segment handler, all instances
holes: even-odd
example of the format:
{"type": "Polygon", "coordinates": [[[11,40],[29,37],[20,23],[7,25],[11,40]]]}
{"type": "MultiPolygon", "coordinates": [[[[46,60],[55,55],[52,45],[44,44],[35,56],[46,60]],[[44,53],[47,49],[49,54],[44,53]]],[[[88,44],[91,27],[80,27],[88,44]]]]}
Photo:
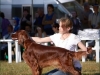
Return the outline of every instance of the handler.
{"type": "MultiPolygon", "coordinates": [[[[70,34],[70,30],[71,30],[73,25],[72,21],[68,18],[61,18],[59,24],[59,33],[56,33],[50,36],[42,38],[36,37],[32,37],[33,40],[38,43],[47,42],[52,42],[56,45],[55,46],[59,47],[64,48],[71,51],[75,51],[76,48],[77,50],[77,46],[83,51],[87,51],[87,49],[83,44],[81,41],[75,34],[71,33],[70,34]]],[[[56,69],[55,69],[51,71],[46,74],[47,75],[67,75],[67,73],[65,73],[60,70],[56,69]]],[[[81,71],[81,67],[82,67],[79,60],[74,60],[73,62],[74,64],[74,66],[77,70],[81,71]]]]}

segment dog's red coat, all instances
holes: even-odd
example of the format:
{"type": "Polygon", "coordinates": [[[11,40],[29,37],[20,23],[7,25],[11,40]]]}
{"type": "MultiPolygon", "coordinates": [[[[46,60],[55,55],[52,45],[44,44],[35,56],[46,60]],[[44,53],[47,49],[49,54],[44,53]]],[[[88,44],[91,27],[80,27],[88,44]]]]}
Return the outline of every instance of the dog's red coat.
{"type": "MultiPolygon", "coordinates": [[[[45,46],[35,43],[27,34],[24,30],[20,30],[18,31],[14,34],[12,34],[12,39],[18,39],[18,42],[21,46],[22,44],[25,49],[24,53],[23,54],[23,58],[29,66],[31,68],[32,72],[33,75],[41,75],[42,73],[42,69],[45,67],[51,66],[55,66],[55,68],[57,68],[65,72],[69,72],[73,75],[81,75],[81,72],[80,72],[76,70],[75,69],[73,65],[73,59],[79,59],[79,57],[83,56],[81,55],[86,55],[86,51],[74,52],[67,50],[63,48],[49,46],[45,46]]],[[[90,48],[88,48],[88,50],[90,53],[92,49],[90,48]]]]}

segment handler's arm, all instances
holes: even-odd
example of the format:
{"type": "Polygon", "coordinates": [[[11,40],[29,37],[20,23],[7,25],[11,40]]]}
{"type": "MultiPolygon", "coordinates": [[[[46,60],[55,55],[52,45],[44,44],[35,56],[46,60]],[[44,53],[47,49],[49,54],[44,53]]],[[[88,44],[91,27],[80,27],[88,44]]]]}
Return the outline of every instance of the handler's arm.
{"type": "Polygon", "coordinates": [[[81,42],[80,43],[79,41],[78,46],[82,51],[87,51],[87,49],[85,45],[81,42]]]}
{"type": "Polygon", "coordinates": [[[51,37],[38,38],[40,37],[32,37],[33,40],[38,43],[49,42],[53,41],[49,38],[51,37]]]}

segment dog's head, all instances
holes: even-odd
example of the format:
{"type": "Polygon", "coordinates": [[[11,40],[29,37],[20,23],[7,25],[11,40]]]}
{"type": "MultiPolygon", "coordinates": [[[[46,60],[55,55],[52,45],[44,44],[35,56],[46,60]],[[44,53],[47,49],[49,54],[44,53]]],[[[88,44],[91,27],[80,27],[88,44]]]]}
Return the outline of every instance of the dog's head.
{"type": "Polygon", "coordinates": [[[11,37],[12,37],[13,40],[18,40],[18,43],[21,45],[23,45],[23,42],[29,38],[29,37],[25,30],[18,30],[17,32],[13,33],[11,37]]]}

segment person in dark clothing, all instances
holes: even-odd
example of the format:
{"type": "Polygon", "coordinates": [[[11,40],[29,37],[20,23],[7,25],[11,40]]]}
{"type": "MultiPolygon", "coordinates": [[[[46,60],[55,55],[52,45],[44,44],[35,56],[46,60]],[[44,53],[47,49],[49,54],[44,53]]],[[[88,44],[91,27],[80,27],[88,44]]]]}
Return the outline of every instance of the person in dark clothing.
{"type": "Polygon", "coordinates": [[[6,35],[7,33],[8,35],[7,27],[10,25],[10,21],[9,20],[5,18],[5,14],[2,12],[1,11],[0,15],[2,19],[2,25],[1,23],[2,33],[2,37],[6,35]]]}
{"type": "MultiPolygon", "coordinates": [[[[8,55],[8,46],[6,42],[3,42],[1,45],[0,54],[1,52],[0,56],[1,56],[0,60],[5,60],[5,55],[9,56],[8,55]]],[[[3,35],[3,39],[11,39],[11,36],[13,32],[13,27],[14,26],[10,25],[7,27],[8,35],[7,33],[4,37],[3,35]]],[[[12,49],[13,53],[14,51],[14,46],[12,46],[13,51],[12,49]]]]}
{"type": "Polygon", "coordinates": [[[59,31],[59,24],[58,23],[54,23],[53,25],[52,23],[52,28],[54,32],[54,33],[58,33],[59,31]]]}
{"type": "Polygon", "coordinates": [[[26,25],[25,27],[25,31],[29,34],[28,35],[32,37],[33,35],[34,37],[34,32],[33,34],[32,29],[30,25],[26,25]]]}
{"type": "Polygon", "coordinates": [[[81,29],[81,24],[80,20],[77,16],[77,12],[75,11],[73,12],[72,13],[72,18],[71,19],[73,23],[72,33],[76,34],[77,35],[78,34],[78,30],[81,29]]]}
{"type": "Polygon", "coordinates": [[[43,10],[39,8],[37,11],[38,15],[38,16],[35,21],[34,24],[34,25],[39,26],[43,26],[42,23],[42,19],[43,21],[44,14],[43,10]]]}
{"type": "Polygon", "coordinates": [[[48,4],[47,8],[48,12],[43,19],[42,23],[44,26],[44,30],[48,36],[54,34],[54,31],[52,29],[52,24],[56,22],[56,18],[54,12],[54,6],[52,4],[48,4]]]}
{"type": "Polygon", "coordinates": [[[35,31],[38,26],[43,27],[42,21],[45,15],[44,14],[43,10],[40,8],[38,8],[37,13],[38,13],[38,17],[36,17],[36,19],[34,23],[34,25],[35,31]]]}
{"type": "Polygon", "coordinates": [[[2,21],[1,12],[0,10],[0,40],[2,37],[2,27],[1,24],[2,26],[2,21]]]}
{"type": "Polygon", "coordinates": [[[21,31],[22,29],[25,30],[25,26],[28,25],[32,26],[30,25],[32,25],[31,19],[31,15],[30,15],[28,10],[26,9],[24,9],[23,13],[23,17],[21,18],[20,27],[21,31]]]}
{"type": "Polygon", "coordinates": [[[92,9],[91,11],[89,3],[85,2],[83,5],[84,9],[83,14],[81,15],[83,15],[81,19],[82,24],[82,28],[85,29],[86,29],[90,28],[88,24],[88,20],[89,16],[92,12],[92,9]]]}

